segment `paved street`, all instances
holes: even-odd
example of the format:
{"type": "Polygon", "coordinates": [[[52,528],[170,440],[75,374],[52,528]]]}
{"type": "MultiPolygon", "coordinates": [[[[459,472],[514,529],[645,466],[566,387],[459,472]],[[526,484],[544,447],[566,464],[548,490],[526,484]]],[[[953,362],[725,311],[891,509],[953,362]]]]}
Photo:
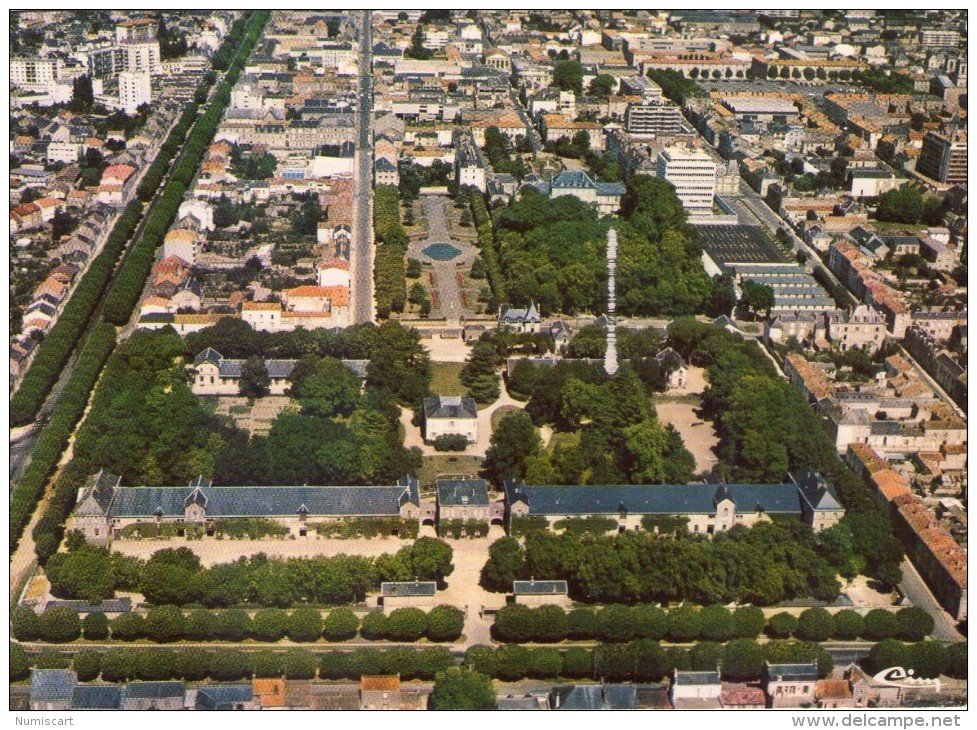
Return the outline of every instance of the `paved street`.
{"type": "Polygon", "coordinates": [[[933,638],[946,641],[960,642],[966,639],[956,630],[956,623],[941,607],[927,587],[925,583],[907,557],[901,565],[903,579],[899,586],[900,590],[916,606],[925,610],[934,618],[935,624],[933,638]]]}
{"type": "Polygon", "coordinates": [[[355,324],[374,321],[373,278],[372,184],[372,45],[371,11],[367,10],[362,13],[362,31],[360,36],[358,121],[357,154],[354,206],[355,226],[351,254],[353,317],[355,324]]]}

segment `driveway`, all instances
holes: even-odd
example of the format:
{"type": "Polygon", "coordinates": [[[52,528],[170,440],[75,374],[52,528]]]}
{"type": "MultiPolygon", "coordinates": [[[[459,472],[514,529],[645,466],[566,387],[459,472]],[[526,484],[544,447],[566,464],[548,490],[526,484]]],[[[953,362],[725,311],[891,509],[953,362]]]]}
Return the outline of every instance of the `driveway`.
{"type": "MultiPolygon", "coordinates": [[[[475,443],[470,445],[462,452],[450,452],[468,456],[484,456],[489,447],[492,433],[491,419],[496,410],[508,406],[524,409],[525,403],[512,398],[506,390],[504,380],[500,380],[501,394],[496,401],[478,411],[477,424],[477,439],[475,443]]],[[[405,435],[404,444],[405,448],[417,447],[421,449],[422,453],[429,456],[444,454],[448,452],[439,452],[432,446],[424,443],[422,429],[412,425],[413,411],[401,406],[400,422],[404,428],[405,435]]]]}

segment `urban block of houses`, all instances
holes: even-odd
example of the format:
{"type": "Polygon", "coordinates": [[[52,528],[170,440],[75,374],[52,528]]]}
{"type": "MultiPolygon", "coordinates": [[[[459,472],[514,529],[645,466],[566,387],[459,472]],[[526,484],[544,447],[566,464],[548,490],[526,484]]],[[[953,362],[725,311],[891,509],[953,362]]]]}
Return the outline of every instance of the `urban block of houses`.
{"type": "Polygon", "coordinates": [[[477,442],[478,422],[477,407],[473,398],[458,396],[437,396],[424,399],[425,441],[432,442],[441,436],[460,435],[465,437],[469,443],[477,442]]]}
{"type": "Polygon", "coordinates": [[[509,479],[504,485],[507,522],[519,517],[544,517],[551,526],[558,521],[576,517],[601,516],[617,519],[619,531],[645,529],[641,522],[644,517],[674,518],[684,522],[689,532],[696,534],[712,534],[728,530],[737,525],[751,526],[776,515],[797,517],[819,532],[837,523],[845,513],[830,485],[817,473],[805,472],[790,476],[794,482],[787,484],[699,484],[588,486],[532,486],[509,479]]]}

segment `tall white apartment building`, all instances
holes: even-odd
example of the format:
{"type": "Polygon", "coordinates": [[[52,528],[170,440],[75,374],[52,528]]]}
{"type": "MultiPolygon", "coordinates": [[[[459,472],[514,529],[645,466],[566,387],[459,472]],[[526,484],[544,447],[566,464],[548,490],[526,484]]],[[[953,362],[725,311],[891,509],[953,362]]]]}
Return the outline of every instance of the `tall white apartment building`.
{"type": "Polygon", "coordinates": [[[56,84],[60,70],[63,64],[61,59],[30,58],[18,57],[12,57],[10,61],[10,81],[14,86],[31,91],[47,91],[56,84]]]}
{"type": "Polygon", "coordinates": [[[134,115],[141,104],[148,104],[152,102],[151,83],[151,77],[149,71],[135,72],[127,72],[119,73],[119,102],[126,114],[134,115]]]}
{"type": "Polygon", "coordinates": [[[131,72],[140,72],[145,71],[154,74],[159,73],[160,57],[159,41],[151,41],[151,42],[127,44],[123,47],[127,54],[127,70],[131,72]]]}
{"type": "Polygon", "coordinates": [[[705,152],[686,147],[669,147],[660,152],[657,161],[657,176],[675,187],[677,196],[690,217],[707,217],[711,215],[716,183],[716,165],[705,152]]]}

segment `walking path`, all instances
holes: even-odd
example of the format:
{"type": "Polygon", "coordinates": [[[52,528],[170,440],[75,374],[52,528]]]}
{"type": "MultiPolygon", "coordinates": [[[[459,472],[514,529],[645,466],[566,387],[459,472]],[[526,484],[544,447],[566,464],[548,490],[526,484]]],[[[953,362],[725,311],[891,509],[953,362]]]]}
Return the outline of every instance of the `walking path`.
{"type": "MultiPolygon", "coordinates": [[[[477,426],[477,439],[475,443],[470,445],[462,452],[450,452],[454,455],[477,456],[484,456],[489,446],[492,432],[492,416],[496,410],[508,406],[523,408],[526,403],[513,399],[506,390],[504,379],[500,383],[501,392],[500,397],[490,405],[478,411],[477,426]]],[[[426,456],[441,455],[449,452],[439,452],[432,446],[424,442],[422,428],[417,427],[412,424],[413,410],[401,407],[400,421],[404,428],[405,435],[404,448],[418,447],[426,456]]]]}
{"type": "Polygon", "coordinates": [[[464,305],[458,280],[459,274],[466,275],[478,252],[471,243],[451,235],[448,224],[446,208],[451,202],[446,196],[424,196],[421,201],[427,224],[426,236],[410,241],[407,257],[418,259],[427,265],[422,280],[432,291],[432,318],[445,317],[449,327],[460,326],[460,318],[475,315],[473,309],[464,305]],[[430,245],[448,243],[461,252],[449,261],[439,261],[421,252],[430,245]],[[433,292],[437,293],[436,301],[433,292]]]}

